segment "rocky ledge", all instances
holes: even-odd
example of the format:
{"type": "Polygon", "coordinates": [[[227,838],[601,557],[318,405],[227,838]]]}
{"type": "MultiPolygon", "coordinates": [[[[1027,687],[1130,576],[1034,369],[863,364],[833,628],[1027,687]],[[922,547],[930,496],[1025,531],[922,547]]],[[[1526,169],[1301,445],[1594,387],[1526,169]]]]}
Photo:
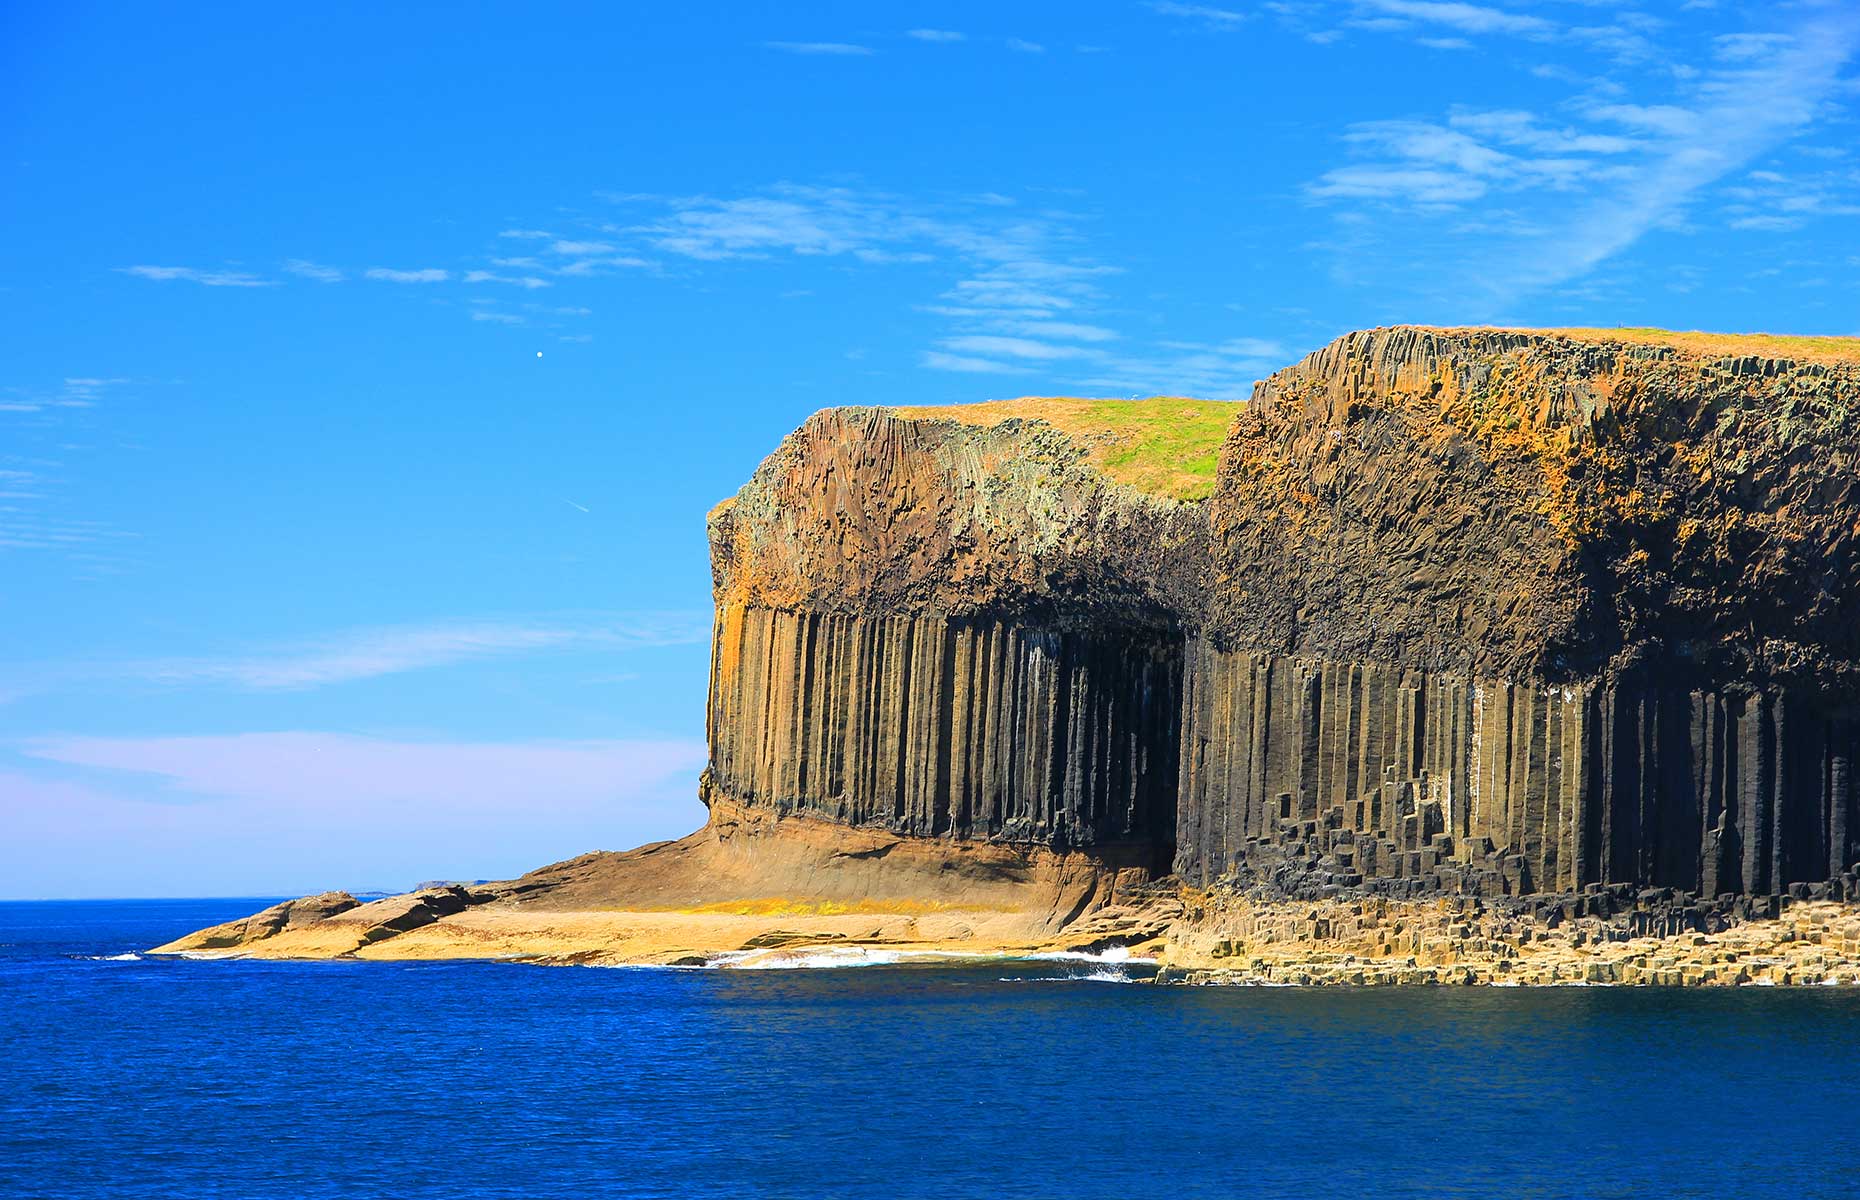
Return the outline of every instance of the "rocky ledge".
{"type": "Polygon", "coordinates": [[[1860,906],[1824,900],[1755,905],[1695,901],[1657,894],[1628,897],[1602,891],[1522,903],[1455,897],[1426,901],[1363,897],[1298,903],[1190,895],[1182,919],[1171,928],[1157,982],[1242,985],[1429,985],[1860,986],[1860,906]]]}

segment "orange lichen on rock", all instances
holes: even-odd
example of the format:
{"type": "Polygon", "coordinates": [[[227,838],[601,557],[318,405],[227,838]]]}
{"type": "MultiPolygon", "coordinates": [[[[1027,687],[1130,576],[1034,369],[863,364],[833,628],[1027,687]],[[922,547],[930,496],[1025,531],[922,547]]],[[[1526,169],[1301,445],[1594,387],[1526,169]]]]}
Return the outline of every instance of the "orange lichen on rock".
{"type": "Polygon", "coordinates": [[[1475,335],[1493,333],[1529,334],[1599,344],[1665,346],[1699,358],[1736,358],[1749,356],[1802,363],[1839,364],[1860,362],[1860,337],[1787,335],[1760,333],[1719,333],[1700,331],[1676,331],[1647,327],[1582,327],[1529,329],[1475,326],[1471,327],[1418,327],[1449,335],[1475,335]]]}

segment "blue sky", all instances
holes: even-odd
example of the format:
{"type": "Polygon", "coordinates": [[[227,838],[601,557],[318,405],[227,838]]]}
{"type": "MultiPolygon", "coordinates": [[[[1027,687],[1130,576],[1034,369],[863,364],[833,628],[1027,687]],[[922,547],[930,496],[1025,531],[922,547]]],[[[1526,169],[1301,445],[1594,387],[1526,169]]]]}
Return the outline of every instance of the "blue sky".
{"type": "Polygon", "coordinates": [[[1244,396],[1252,381],[1349,329],[1405,320],[1860,333],[1859,11],[1851,4],[1234,0],[1230,3],[446,6],[192,7],[13,5],[0,14],[0,306],[0,896],[275,894],[509,874],[590,849],[678,835],[698,824],[709,587],[702,518],[805,415],[828,404],[956,402],[1023,394],[1244,396]]]}

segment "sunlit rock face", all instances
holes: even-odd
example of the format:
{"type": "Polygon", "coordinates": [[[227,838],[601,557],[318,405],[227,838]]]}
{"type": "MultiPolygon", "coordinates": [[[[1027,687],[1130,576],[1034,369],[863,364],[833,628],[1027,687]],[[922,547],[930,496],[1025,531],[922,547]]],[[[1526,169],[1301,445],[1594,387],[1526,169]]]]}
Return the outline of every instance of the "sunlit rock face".
{"type": "Polygon", "coordinates": [[[1772,892],[1848,874],[1860,851],[1850,764],[1860,735],[1860,592],[1854,428],[1860,373],[1843,346],[1399,328],[1349,335],[1262,383],[1226,424],[1206,499],[1173,499],[1122,483],[1113,468],[1139,452],[1107,453],[1090,428],[1023,419],[951,421],[878,409],[829,409],[806,422],[710,520],[716,599],[707,789],[733,802],[916,836],[1133,851],[1197,884],[1264,869],[1310,871],[1335,881],[1515,894],[1627,881],[1705,892],[1772,892]]]}
{"type": "Polygon", "coordinates": [[[1080,446],[1046,426],[1015,421],[992,427],[900,418],[878,409],[821,412],[784,442],[737,497],[710,518],[717,607],[712,674],[708,787],[737,801],[910,834],[1034,842],[1053,848],[1141,846],[1165,865],[1173,839],[1183,640],[1178,619],[1205,559],[1203,508],[1122,488],[1081,461],[1080,446]]]}

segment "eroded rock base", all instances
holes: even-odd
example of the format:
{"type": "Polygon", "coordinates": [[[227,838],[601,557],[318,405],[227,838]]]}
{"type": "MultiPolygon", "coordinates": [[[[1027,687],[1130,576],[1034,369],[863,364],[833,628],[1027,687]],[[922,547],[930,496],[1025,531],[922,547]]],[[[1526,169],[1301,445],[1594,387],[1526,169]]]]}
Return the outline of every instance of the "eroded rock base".
{"type": "Polygon", "coordinates": [[[1171,928],[1159,983],[1320,986],[1455,985],[1563,986],[1576,985],[1709,986],[1860,985],[1860,906],[1835,901],[1740,897],[1711,901],[1660,892],[1624,896],[1625,888],[1579,894],[1496,901],[1467,895],[1414,901],[1366,894],[1309,901],[1256,898],[1214,891],[1185,893],[1184,917],[1171,928]]]}
{"type": "Polygon", "coordinates": [[[768,965],[812,951],[862,951],[847,961],[893,961],[900,954],[953,958],[1073,949],[1077,944],[1130,946],[1154,940],[1176,913],[1173,900],[1139,891],[1151,879],[1147,846],[1064,853],[1037,846],[909,837],[746,807],[713,793],[711,820],[703,829],[679,841],[580,856],[509,881],[471,885],[449,884],[365,903],[340,892],[296,901],[168,943],[156,953],[292,959],[502,959],[554,964],[768,965]]]}

